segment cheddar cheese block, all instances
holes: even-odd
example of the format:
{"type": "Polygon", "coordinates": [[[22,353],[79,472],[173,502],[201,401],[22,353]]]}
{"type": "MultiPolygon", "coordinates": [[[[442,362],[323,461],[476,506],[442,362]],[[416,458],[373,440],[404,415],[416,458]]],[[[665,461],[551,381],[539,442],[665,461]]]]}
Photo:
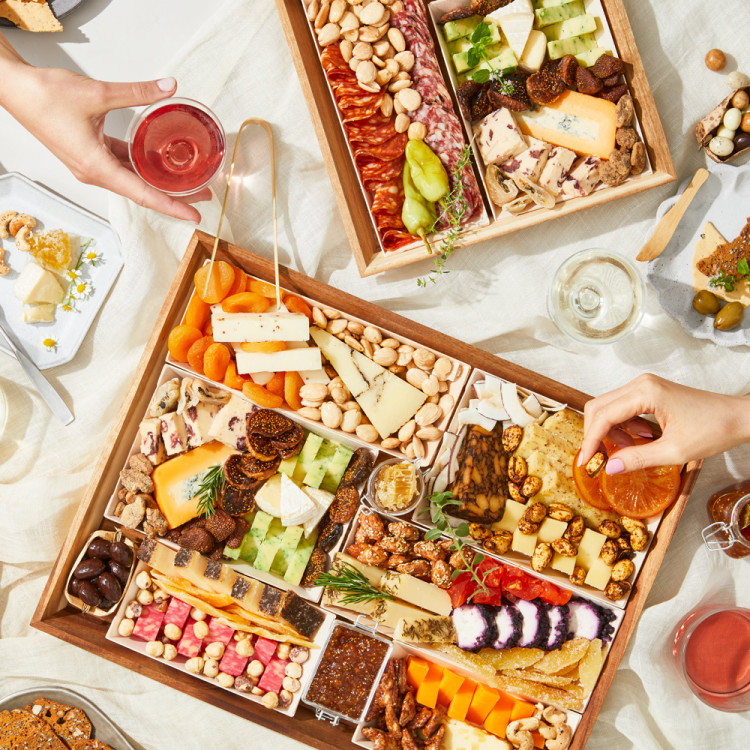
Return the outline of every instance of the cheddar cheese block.
{"type": "Polygon", "coordinates": [[[531,110],[515,113],[516,119],[521,130],[524,134],[555,145],[564,147],[582,155],[591,155],[606,159],[615,147],[615,137],[616,131],[615,114],[616,104],[602,99],[568,90],[554,103],[531,110]]]}

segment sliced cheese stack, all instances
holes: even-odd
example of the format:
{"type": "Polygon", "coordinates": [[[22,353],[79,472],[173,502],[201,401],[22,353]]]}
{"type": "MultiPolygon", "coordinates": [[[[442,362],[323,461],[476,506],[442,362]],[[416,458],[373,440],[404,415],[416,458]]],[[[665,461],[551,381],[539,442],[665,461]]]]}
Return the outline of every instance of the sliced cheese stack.
{"type": "Polygon", "coordinates": [[[534,11],[531,0],[513,0],[512,2],[498,9],[487,15],[486,19],[491,20],[498,24],[502,30],[504,35],[517,58],[522,59],[529,36],[533,28],[535,19],[534,11]]]}

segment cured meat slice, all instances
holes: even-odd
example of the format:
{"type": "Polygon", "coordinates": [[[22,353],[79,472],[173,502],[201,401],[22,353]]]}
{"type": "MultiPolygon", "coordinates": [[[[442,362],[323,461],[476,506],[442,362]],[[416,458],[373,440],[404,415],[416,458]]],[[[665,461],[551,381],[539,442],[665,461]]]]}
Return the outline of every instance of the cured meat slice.
{"type": "Polygon", "coordinates": [[[373,214],[380,213],[394,213],[400,210],[403,201],[403,197],[400,186],[395,181],[379,183],[373,192],[372,203],[371,209],[373,214]]]}
{"type": "Polygon", "coordinates": [[[146,605],[137,620],[132,635],[134,637],[146,641],[156,640],[164,619],[165,613],[160,611],[155,605],[146,605]]]}
{"type": "Polygon", "coordinates": [[[392,161],[403,157],[408,138],[407,133],[398,133],[390,139],[380,144],[363,144],[359,145],[354,149],[355,157],[355,162],[359,163],[361,156],[365,156],[374,158],[384,161],[392,161]]]}
{"type": "Polygon", "coordinates": [[[191,619],[184,628],[182,636],[177,644],[177,653],[190,659],[191,658],[199,655],[202,647],[202,639],[196,636],[194,629],[196,621],[191,619]]]}
{"type": "Polygon", "coordinates": [[[268,663],[258,684],[258,687],[265,691],[270,692],[279,693],[282,688],[283,681],[285,676],[285,670],[289,660],[274,659],[268,663]]]}
{"type": "Polygon", "coordinates": [[[209,629],[208,634],[205,639],[207,643],[220,642],[226,645],[231,641],[235,630],[221,622],[218,618],[213,617],[208,620],[209,629]]]}
{"type": "Polygon", "coordinates": [[[394,229],[389,229],[382,234],[384,249],[395,251],[413,242],[415,238],[410,234],[408,232],[394,229]]]}
{"type": "Polygon", "coordinates": [[[241,656],[236,651],[237,641],[231,640],[227,646],[224,654],[219,663],[219,667],[220,671],[236,677],[242,674],[250,658],[241,656]]]}

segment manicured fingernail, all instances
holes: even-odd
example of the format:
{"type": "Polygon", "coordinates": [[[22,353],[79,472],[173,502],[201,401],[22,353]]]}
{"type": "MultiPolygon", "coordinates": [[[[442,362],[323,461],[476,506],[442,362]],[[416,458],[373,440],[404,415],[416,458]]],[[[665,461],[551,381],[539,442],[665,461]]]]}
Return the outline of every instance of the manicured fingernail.
{"type": "Polygon", "coordinates": [[[653,433],[650,431],[644,429],[644,430],[638,432],[637,434],[641,437],[649,439],[653,438],[653,433]]]}
{"type": "Polygon", "coordinates": [[[579,454],[577,461],[577,466],[581,467],[584,463],[584,462],[582,454],[579,454]]]}
{"type": "Polygon", "coordinates": [[[622,460],[617,458],[612,458],[607,461],[605,468],[605,472],[609,475],[613,475],[623,473],[625,468],[624,464],[622,460]]]}
{"type": "Polygon", "coordinates": [[[156,82],[159,89],[164,92],[170,92],[175,89],[176,85],[176,80],[172,77],[168,77],[160,79],[156,82]]]}

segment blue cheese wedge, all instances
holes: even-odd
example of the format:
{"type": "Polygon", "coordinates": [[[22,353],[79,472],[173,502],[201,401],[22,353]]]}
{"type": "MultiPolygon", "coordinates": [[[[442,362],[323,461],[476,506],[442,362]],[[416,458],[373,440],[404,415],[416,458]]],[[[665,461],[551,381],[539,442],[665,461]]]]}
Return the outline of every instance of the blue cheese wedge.
{"type": "Polygon", "coordinates": [[[474,133],[483,160],[486,165],[493,164],[502,164],[527,149],[528,145],[524,136],[521,132],[511,111],[506,108],[501,108],[486,116],[481,122],[474,127],[474,133]]]}
{"type": "Polygon", "coordinates": [[[501,168],[509,177],[518,176],[524,176],[537,183],[547,161],[552,145],[536,138],[528,136],[528,148],[501,166],[501,168]]]}
{"type": "Polygon", "coordinates": [[[338,374],[381,437],[385,438],[397,431],[414,416],[428,397],[424,393],[325,331],[316,327],[311,327],[310,334],[338,374]]]}
{"type": "Polygon", "coordinates": [[[302,313],[226,313],[222,310],[213,308],[212,313],[213,339],[218,342],[257,342],[280,341],[307,341],[309,337],[309,319],[302,313]]]}
{"type": "Polygon", "coordinates": [[[586,196],[590,194],[601,180],[600,179],[599,168],[602,160],[597,157],[593,156],[582,158],[577,162],[561,185],[560,194],[564,199],[586,196]]]}
{"type": "Polygon", "coordinates": [[[560,194],[562,183],[568,174],[574,163],[577,157],[574,151],[560,146],[555,146],[549,153],[546,163],[539,179],[539,185],[551,194],[556,197],[560,194]]]}

